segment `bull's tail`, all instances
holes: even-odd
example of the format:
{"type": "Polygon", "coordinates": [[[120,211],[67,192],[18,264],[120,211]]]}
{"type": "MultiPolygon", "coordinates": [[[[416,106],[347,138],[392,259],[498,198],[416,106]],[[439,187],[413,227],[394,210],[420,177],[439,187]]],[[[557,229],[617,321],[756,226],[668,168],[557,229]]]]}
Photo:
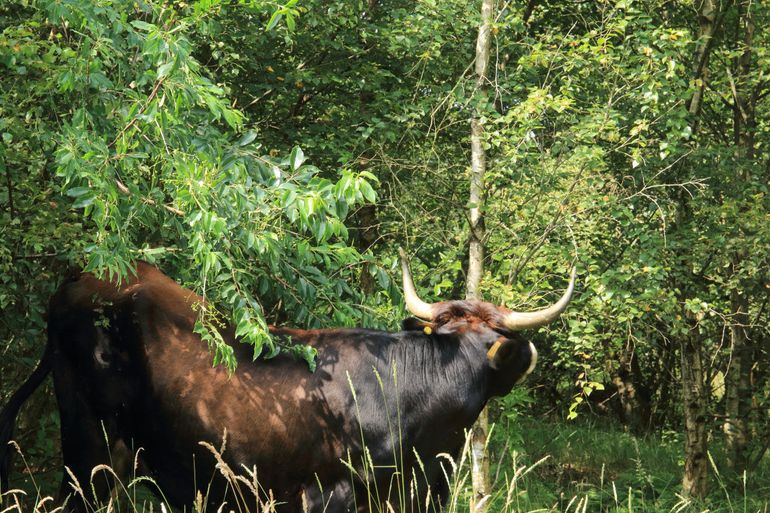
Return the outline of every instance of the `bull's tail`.
{"type": "Polygon", "coordinates": [[[31,375],[11,397],[8,403],[0,413],[0,492],[7,490],[12,448],[9,443],[13,435],[17,415],[21,407],[47,376],[52,369],[50,344],[48,344],[40,362],[31,375]]]}

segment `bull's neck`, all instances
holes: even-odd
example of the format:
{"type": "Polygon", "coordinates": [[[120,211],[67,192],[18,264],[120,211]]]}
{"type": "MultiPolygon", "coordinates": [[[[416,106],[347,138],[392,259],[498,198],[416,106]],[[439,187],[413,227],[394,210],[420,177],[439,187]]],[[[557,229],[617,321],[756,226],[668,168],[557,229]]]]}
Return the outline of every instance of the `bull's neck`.
{"type": "Polygon", "coordinates": [[[399,340],[392,345],[389,352],[391,369],[394,364],[399,375],[410,381],[399,387],[399,393],[407,398],[425,403],[427,407],[443,408],[448,415],[453,409],[455,414],[465,417],[473,421],[488,399],[488,367],[486,363],[486,353],[473,344],[458,338],[409,332],[401,332],[395,337],[399,340]]]}

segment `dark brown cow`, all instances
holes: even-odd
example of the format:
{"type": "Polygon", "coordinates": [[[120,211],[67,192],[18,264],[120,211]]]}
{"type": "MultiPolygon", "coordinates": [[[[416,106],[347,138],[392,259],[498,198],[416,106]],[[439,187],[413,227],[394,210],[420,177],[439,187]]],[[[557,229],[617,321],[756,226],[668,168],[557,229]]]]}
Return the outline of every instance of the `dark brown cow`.
{"type": "MultiPolygon", "coordinates": [[[[233,340],[231,329],[222,334],[235,351],[239,366],[231,377],[222,367],[212,367],[210,353],[193,328],[196,320],[195,305],[203,300],[146,263],[139,263],[136,276],[119,286],[85,274],[62,285],[50,302],[48,343],[41,363],[0,414],[0,475],[4,486],[8,481],[8,443],[19,407],[47,375],[52,371],[60,414],[64,463],[85,490],[94,466],[109,463],[122,478],[132,472],[133,450],[141,448],[139,471],[152,476],[171,505],[191,504],[200,489],[213,506],[226,499],[233,503],[211,453],[198,443],[204,441],[218,446],[226,429],[228,442],[223,459],[236,471],[256,468],[261,490],[272,490],[280,512],[333,512],[378,510],[389,500],[396,510],[411,510],[409,482],[416,474],[421,504],[428,493],[437,505],[446,495],[445,479],[437,454],[458,454],[466,432],[490,397],[505,394],[535,366],[537,352],[532,344],[517,335],[516,330],[540,326],[555,319],[566,307],[574,287],[574,270],[568,290],[554,306],[535,312],[519,313],[479,301],[452,301],[428,304],[417,298],[405,258],[402,262],[406,303],[411,312],[425,320],[407,319],[403,331],[395,333],[363,329],[302,330],[275,328],[272,334],[317,348],[317,371],[310,373],[306,364],[284,354],[270,360],[252,361],[250,348],[233,340]],[[366,464],[364,446],[368,449],[373,467],[366,464]],[[353,472],[340,460],[349,460],[353,472]]],[[[103,477],[95,479],[96,500],[108,498],[111,483],[103,477]]],[[[69,474],[65,473],[59,499],[72,491],[69,474]]],[[[82,499],[72,498],[68,507],[84,510],[82,499]]],[[[246,508],[257,510],[253,501],[246,508]]]]}

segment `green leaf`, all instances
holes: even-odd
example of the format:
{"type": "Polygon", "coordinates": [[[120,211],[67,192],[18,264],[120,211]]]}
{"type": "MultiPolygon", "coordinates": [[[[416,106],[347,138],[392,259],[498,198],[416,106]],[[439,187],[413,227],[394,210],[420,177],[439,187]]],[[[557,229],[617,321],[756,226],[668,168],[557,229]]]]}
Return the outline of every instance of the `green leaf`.
{"type": "Polygon", "coordinates": [[[71,197],[78,197],[88,193],[92,192],[92,189],[89,187],[75,187],[67,190],[66,194],[71,197]]]}
{"type": "Polygon", "coordinates": [[[242,147],[242,146],[246,146],[252,143],[255,139],[257,135],[257,131],[247,131],[241,138],[238,142],[238,145],[242,147]]]}
{"type": "Polygon", "coordinates": [[[157,27],[155,25],[139,20],[135,20],[131,22],[132,26],[140,30],[146,31],[148,32],[156,30],[157,27]]]}
{"type": "Polygon", "coordinates": [[[280,10],[276,10],[272,15],[265,29],[265,31],[269,31],[273,29],[278,23],[281,19],[284,13],[280,10]]]}
{"type": "Polygon", "coordinates": [[[163,64],[158,67],[157,72],[157,79],[161,79],[166,77],[170,73],[174,67],[176,63],[175,61],[171,61],[163,64]]]}
{"type": "Polygon", "coordinates": [[[363,180],[360,183],[361,191],[366,199],[370,203],[375,203],[377,198],[376,193],[370,184],[363,180]]]}
{"type": "Polygon", "coordinates": [[[79,196],[77,200],[73,202],[72,207],[76,209],[83,208],[87,207],[93,204],[96,198],[93,194],[84,194],[79,196]]]}
{"type": "Polygon", "coordinates": [[[290,157],[290,164],[292,171],[297,171],[305,160],[304,154],[302,150],[299,146],[295,146],[292,150],[290,157]]]}

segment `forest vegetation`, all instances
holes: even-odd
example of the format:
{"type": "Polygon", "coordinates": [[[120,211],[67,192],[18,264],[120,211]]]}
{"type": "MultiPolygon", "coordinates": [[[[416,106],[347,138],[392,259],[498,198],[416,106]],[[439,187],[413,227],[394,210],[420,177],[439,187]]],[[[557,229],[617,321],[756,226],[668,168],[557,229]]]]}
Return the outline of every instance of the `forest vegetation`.
{"type": "MultiPolygon", "coordinates": [[[[267,324],[307,327],[358,326],[395,330],[406,316],[398,280],[397,247],[409,252],[420,295],[428,301],[476,297],[521,310],[538,308],[560,297],[573,263],[579,276],[575,295],[562,320],[531,334],[540,354],[537,370],[524,385],[488,406],[490,511],[767,511],[770,504],[770,13],[770,2],[751,0],[462,1],[458,0],[289,0],[286,4],[257,0],[1,0],[0,16],[0,405],[31,372],[44,348],[47,300],[73,265],[106,276],[126,276],[137,259],[148,261],[209,300],[197,326],[217,365],[235,365],[232,352],[213,327],[227,318],[260,358],[291,350],[312,367],[312,349],[279,345],[267,333],[267,324]]],[[[50,382],[23,411],[16,438],[27,464],[17,463],[12,483],[33,497],[54,494],[60,471],[58,416],[50,382]]],[[[462,491],[456,512],[475,505],[467,468],[455,478],[462,491]]]]}

